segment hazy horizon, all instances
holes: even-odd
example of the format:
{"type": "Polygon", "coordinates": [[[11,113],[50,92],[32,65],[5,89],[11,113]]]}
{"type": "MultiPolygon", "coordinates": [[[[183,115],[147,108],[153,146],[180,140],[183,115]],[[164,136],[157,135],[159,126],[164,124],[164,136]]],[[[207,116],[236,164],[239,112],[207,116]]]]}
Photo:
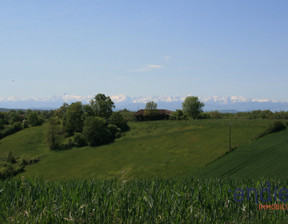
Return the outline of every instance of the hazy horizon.
{"type": "MultiPolygon", "coordinates": [[[[216,110],[225,111],[229,110],[238,111],[266,110],[277,111],[288,111],[288,100],[284,101],[277,101],[272,99],[254,98],[246,98],[242,96],[231,96],[221,97],[217,96],[203,97],[199,96],[199,100],[205,104],[204,109],[206,111],[211,111],[216,110]]],[[[47,98],[39,97],[30,98],[14,97],[0,97],[0,108],[15,109],[57,109],[65,103],[70,104],[74,102],[79,101],[85,104],[89,104],[90,100],[96,95],[87,96],[65,95],[59,95],[61,96],[45,97],[47,98]]],[[[136,110],[145,108],[146,102],[153,101],[158,104],[158,108],[174,110],[182,108],[182,103],[187,96],[153,96],[133,97],[121,94],[109,96],[116,105],[116,110],[120,110],[125,108],[129,110],[136,110]]]]}

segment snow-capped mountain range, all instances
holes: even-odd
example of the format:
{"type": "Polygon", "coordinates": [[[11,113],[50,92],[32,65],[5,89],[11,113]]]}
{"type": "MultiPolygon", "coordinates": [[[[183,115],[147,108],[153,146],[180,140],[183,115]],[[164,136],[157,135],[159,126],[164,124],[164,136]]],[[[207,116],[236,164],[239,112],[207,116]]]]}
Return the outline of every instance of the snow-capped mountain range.
{"type": "MultiPolygon", "coordinates": [[[[263,110],[269,109],[272,111],[279,111],[281,110],[288,111],[288,101],[277,101],[269,99],[263,99],[247,98],[240,96],[229,96],[225,97],[213,96],[211,97],[199,97],[199,100],[205,104],[204,110],[207,111],[215,110],[224,111],[240,111],[263,110]]],[[[69,104],[73,102],[80,101],[86,105],[95,96],[83,96],[69,95],[65,95],[49,97],[30,98],[16,97],[0,97],[0,108],[17,108],[26,109],[30,108],[45,109],[55,109],[60,107],[65,102],[69,104]]],[[[130,97],[123,94],[110,96],[116,106],[116,110],[127,108],[127,109],[135,111],[139,109],[145,108],[145,104],[149,101],[153,101],[157,103],[159,109],[165,109],[174,110],[182,108],[182,103],[186,97],[180,96],[165,96],[143,97],[130,97]]]]}

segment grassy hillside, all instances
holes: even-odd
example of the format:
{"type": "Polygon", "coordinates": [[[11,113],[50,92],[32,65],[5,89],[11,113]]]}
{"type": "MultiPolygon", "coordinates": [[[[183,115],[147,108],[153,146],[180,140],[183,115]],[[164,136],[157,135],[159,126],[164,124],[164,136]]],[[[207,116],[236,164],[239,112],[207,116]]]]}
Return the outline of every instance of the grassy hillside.
{"type": "Polygon", "coordinates": [[[33,127],[26,129],[22,130],[4,138],[0,140],[0,150],[1,154],[6,153],[10,151],[13,153],[18,155],[24,158],[29,157],[39,157],[45,155],[49,152],[49,148],[47,144],[46,145],[45,134],[46,125],[42,125],[44,126],[33,127]]]}
{"type": "MultiPolygon", "coordinates": [[[[26,172],[19,175],[29,177],[40,177],[53,180],[57,179],[90,178],[167,178],[184,177],[192,173],[201,167],[222,155],[228,150],[228,127],[229,121],[225,120],[190,120],[188,121],[161,121],[130,123],[131,131],[127,132],[122,138],[111,144],[98,147],[92,147],[74,148],[70,150],[58,152],[49,151],[48,146],[45,140],[45,126],[29,128],[7,137],[0,141],[0,153],[11,151],[20,156],[36,156],[41,157],[41,161],[37,164],[26,166],[26,172]]],[[[232,122],[232,147],[248,143],[267,128],[270,121],[264,120],[236,120],[232,122]]]]}
{"type": "Polygon", "coordinates": [[[201,177],[224,177],[226,176],[232,178],[248,178],[270,177],[287,178],[288,160],[288,129],[280,132],[272,134],[251,143],[243,146],[231,153],[219,159],[196,172],[194,176],[201,177]]]}

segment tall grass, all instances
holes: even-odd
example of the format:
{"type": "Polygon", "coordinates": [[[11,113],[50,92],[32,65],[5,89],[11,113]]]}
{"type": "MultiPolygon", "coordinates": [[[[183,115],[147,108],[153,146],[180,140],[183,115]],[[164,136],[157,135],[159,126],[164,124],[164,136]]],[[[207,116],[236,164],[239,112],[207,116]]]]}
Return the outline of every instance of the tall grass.
{"type": "MultiPolygon", "coordinates": [[[[276,211],[268,211],[260,210],[254,200],[253,191],[250,200],[245,199],[241,203],[234,200],[233,193],[228,189],[254,187],[259,191],[266,186],[266,180],[249,180],[241,181],[225,179],[203,180],[192,179],[172,180],[166,179],[150,180],[117,181],[113,180],[83,181],[49,182],[42,180],[10,179],[0,183],[0,223],[7,223],[121,223],[269,223],[284,223],[287,219],[287,211],[280,210],[276,211]]],[[[288,186],[288,181],[270,180],[271,188],[275,186],[284,187],[288,186]]]]}

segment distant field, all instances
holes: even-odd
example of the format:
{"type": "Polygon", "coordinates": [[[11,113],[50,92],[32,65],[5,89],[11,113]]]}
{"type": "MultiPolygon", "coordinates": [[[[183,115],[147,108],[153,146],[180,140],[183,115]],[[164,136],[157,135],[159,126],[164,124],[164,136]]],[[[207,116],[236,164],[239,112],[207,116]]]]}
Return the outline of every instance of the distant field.
{"type": "Polygon", "coordinates": [[[195,173],[195,177],[210,177],[217,178],[221,177],[238,178],[258,178],[262,177],[283,178],[287,178],[288,176],[287,172],[288,168],[288,129],[280,132],[272,134],[251,143],[243,146],[231,153],[219,159],[200,170],[195,173]]]}
{"type": "MultiPolygon", "coordinates": [[[[191,174],[208,163],[214,160],[228,151],[228,125],[230,121],[226,120],[190,120],[188,121],[161,121],[130,123],[131,131],[127,132],[121,139],[117,139],[115,143],[98,147],[92,147],[74,148],[70,150],[59,152],[50,151],[45,140],[45,123],[43,126],[26,129],[5,138],[0,141],[0,153],[11,151],[22,157],[41,157],[41,161],[37,164],[26,166],[26,172],[20,174],[21,176],[32,177],[41,177],[52,180],[59,180],[85,178],[125,178],[129,179],[142,178],[146,179],[157,178],[171,178],[192,176],[191,174]]],[[[271,121],[267,120],[232,120],[232,147],[247,144],[267,128],[271,121]]]]}

